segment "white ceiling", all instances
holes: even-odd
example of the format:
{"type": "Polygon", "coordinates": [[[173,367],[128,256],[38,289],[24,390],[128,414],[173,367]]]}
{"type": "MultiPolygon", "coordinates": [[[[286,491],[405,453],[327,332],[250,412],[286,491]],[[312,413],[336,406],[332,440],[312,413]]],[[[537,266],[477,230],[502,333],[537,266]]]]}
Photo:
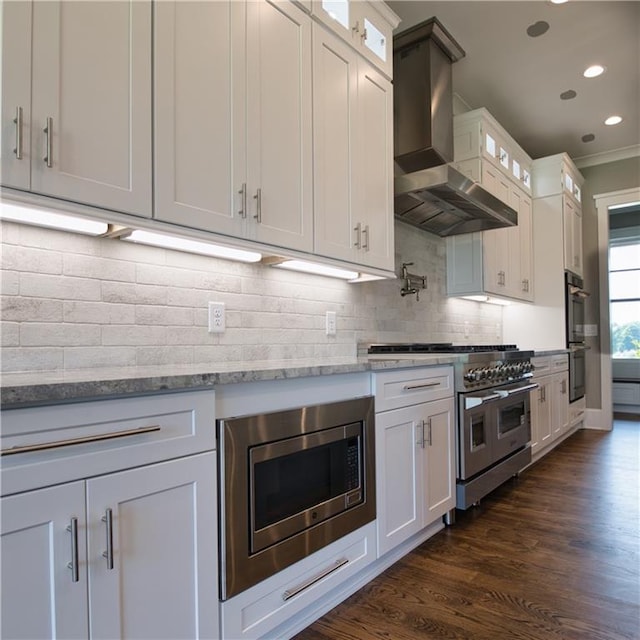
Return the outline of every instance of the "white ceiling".
{"type": "Polygon", "coordinates": [[[623,149],[622,157],[638,154],[640,142],[640,1],[599,1],[573,0],[557,6],[545,0],[527,1],[454,0],[434,2],[423,0],[399,1],[388,0],[387,4],[403,19],[395,34],[435,15],[466,52],[466,57],[453,64],[453,89],[471,109],[485,107],[532,158],[567,152],[574,160],[623,149]],[[586,80],[581,74],[588,65],[603,64],[607,70],[601,77],[586,80]],[[549,28],[542,36],[530,37],[526,28],[540,21],[548,22],[549,28]],[[623,116],[623,122],[615,126],[603,125],[605,118],[614,114],[623,116]],[[574,99],[560,100],[560,94],[573,89],[577,95],[574,99]],[[582,142],[581,137],[592,133],[596,138],[591,142],[582,142]]]}

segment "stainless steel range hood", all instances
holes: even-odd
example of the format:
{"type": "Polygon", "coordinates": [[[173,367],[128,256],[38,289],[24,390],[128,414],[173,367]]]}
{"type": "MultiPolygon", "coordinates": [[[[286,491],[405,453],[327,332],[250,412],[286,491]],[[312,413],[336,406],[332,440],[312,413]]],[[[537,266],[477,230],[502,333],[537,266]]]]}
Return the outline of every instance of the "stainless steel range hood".
{"type": "Polygon", "coordinates": [[[396,168],[394,210],[398,219],[435,234],[445,236],[517,225],[517,212],[477,184],[446,163],[453,162],[453,120],[452,63],[465,56],[464,51],[436,18],[431,18],[394,37],[394,152],[396,168]]]}

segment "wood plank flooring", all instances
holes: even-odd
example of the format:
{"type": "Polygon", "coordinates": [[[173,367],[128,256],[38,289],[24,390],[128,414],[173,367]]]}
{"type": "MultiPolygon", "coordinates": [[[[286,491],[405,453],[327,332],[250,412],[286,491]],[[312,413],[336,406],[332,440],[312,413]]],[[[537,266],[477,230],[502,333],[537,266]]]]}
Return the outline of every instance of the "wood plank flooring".
{"type": "Polygon", "coordinates": [[[376,639],[399,640],[451,639],[482,640],[640,640],[640,421],[618,420],[612,432],[584,430],[577,432],[536,464],[486,497],[478,507],[457,514],[457,522],[434,536],[297,636],[294,640],[351,640],[376,639]]]}

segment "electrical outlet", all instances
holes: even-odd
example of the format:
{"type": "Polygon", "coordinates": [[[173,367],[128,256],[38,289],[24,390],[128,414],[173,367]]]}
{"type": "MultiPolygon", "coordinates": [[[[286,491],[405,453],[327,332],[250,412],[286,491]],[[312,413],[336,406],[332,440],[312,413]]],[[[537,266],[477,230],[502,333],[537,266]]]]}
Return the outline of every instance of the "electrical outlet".
{"type": "Polygon", "coordinates": [[[211,333],[219,333],[224,332],[226,327],[225,310],[225,303],[221,302],[208,302],[208,331],[211,333]]]}
{"type": "Polygon", "coordinates": [[[331,336],[336,335],[337,329],[337,323],[336,312],[330,311],[326,311],[326,335],[331,336]]]}

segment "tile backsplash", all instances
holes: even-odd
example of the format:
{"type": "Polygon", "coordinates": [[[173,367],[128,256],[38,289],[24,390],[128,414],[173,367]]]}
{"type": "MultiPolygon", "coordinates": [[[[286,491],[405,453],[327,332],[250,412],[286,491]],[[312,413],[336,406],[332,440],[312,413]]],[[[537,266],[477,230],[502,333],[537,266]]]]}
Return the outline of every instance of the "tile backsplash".
{"type": "Polygon", "coordinates": [[[0,225],[2,236],[2,372],[13,372],[149,365],[200,365],[208,363],[321,359],[331,364],[355,357],[359,342],[434,341],[489,343],[501,341],[502,317],[501,307],[445,297],[445,241],[401,223],[396,223],[396,265],[412,261],[411,272],[428,276],[428,289],[420,292],[419,302],[413,295],[400,297],[401,279],[352,284],[330,278],[296,273],[255,264],[244,264],[102,238],[94,238],[5,222],[0,225]],[[208,332],[207,302],[218,301],[226,303],[226,332],[214,335],[208,332]],[[325,311],[337,312],[337,335],[325,336],[325,311]]]}

